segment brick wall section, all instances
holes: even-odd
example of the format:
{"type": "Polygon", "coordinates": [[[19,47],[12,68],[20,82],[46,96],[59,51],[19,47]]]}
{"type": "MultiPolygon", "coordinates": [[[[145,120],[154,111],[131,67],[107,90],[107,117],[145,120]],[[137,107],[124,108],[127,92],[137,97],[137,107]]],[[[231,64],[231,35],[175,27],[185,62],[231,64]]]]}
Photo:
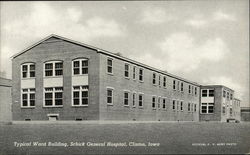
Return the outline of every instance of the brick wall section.
{"type": "Polygon", "coordinates": [[[75,120],[76,117],[88,120],[99,120],[99,93],[95,93],[99,91],[99,55],[93,50],[64,41],[59,40],[55,40],[55,37],[48,40],[53,42],[42,43],[26,52],[20,55],[12,60],[12,67],[13,89],[13,120],[22,120],[26,119],[37,120],[48,120],[47,114],[52,113],[59,113],[59,120],[75,120]],[[63,60],[63,85],[64,89],[63,96],[63,107],[58,108],[52,107],[43,107],[43,68],[44,62],[50,60],[63,60]],[[72,90],[71,86],[72,66],[72,60],[79,57],[84,57],[89,58],[89,107],[71,107],[72,90]],[[21,79],[20,68],[21,64],[26,62],[34,62],[36,65],[36,78],[35,82],[36,90],[36,104],[35,108],[21,108],[21,92],[20,77],[21,79]]]}
{"type": "MultiPolygon", "coordinates": [[[[161,75],[161,87],[159,87],[158,82],[158,74],[157,72],[156,81],[157,85],[152,85],[152,77],[153,71],[142,67],[144,70],[144,82],[139,82],[139,70],[140,66],[137,66],[136,76],[136,80],[132,80],[132,69],[135,64],[129,63],[130,69],[129,73],[131,78],[127,79],[124,76],[124,69],[125,61],[118,59],[113,57],[113,75],[107,74],[107,55],[101,54],[100,57],[100,107],[100,119],[105,120],[154,120],[177,121],[177,120],[184,121],[199,121],[199,94],[200,90],[197,86],[197,95],[188,95],[188,84],[184,81],[184,94],[179,91],[175,91],[172,89],[173,77],[167,77],[167,88],[163,88],[163,75],[161,75]],[[162,99],[161,102],[161,109],[156,108],[156,111],[152,109],[152,95],[160,96],[162,97],[166,97],[166,110],[162,109],[162,99]],[[107,87],[114,87],[114,106],[107,105],[106,92],[107,87]],[[172,111],[172,99],[178,99],[183,100],[183,105],[184,111],[172,111]],[[197,112],[187,112],[187,102],[197,103],[197,112]],[[124,90],[130,90],[129,99],[129,107],[125,107],[123,102],[124,98],[124,90]],[[138,108],[138,93],[144,93],[144,103],[143,108],[138,108]],[[136,99],[136,106],[134,109],[132,106],[132,93],[134,90],[137,94],[136,99]]],[[[157,98],[156,100],[156,106],[157,108],[157,98]]]]}

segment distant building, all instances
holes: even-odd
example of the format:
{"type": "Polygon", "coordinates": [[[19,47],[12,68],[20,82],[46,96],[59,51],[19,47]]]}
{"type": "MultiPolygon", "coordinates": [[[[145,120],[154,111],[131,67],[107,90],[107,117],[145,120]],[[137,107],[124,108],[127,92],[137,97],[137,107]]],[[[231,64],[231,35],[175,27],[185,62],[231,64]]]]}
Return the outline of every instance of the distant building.
{"type": "Polygon", "coordinates": [[[223,122],[236,121],[240,121],[240,100],[234,98],[234,91],[231,89],[225,86],[219,85],[207,85],[205,86],[201,86],[201,98],[200,117],[200,121],[219,121],[223,122]]]}
{"type": "Polygon", "coordinates": [[[250,107],[241,107],[241,121],[250,121],[250,107]]]}
{"type": "Polygon", "coordinates": [[[0,77],[0,122],[8,122],[12,121],[11,104],[12,103],[11,98],[11,89],[12,85],[11,80],[0,77]]]}

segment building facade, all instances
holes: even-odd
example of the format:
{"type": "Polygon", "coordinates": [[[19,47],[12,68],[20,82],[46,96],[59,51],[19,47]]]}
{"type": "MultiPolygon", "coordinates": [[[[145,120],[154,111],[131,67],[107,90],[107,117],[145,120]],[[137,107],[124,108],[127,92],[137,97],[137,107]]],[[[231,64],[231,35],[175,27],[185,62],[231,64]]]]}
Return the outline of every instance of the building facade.
{"type": "Polygon", "coordinates": [[[200,121],[219,121],[223,122],[236,121],[240,121],[240,100],[234,98],[234,91],[231,89],[227,87],[220,85],[209,85],[205,86],[201,86],[201,96],[200,121]]]}
{"type": "Polygon", "coordinates": [[[250,121],[250,107],[241,107],[241,121],[246,122],[250,121]]]}
{"type": "Polygon", "coordinates": [[[12,87],[11,80],[0,77],[0,100],[1,98],[0,103],[0,122],[10,122],[12,121],[11,104],[12,103],[11,98],[11,89],[12,87]]]}
{"type": "Polygon", "coordinates": [[[55,35],[51,35],[12,57],[13,98],[12,96],[13,120],[131,120],[160,121],[226,121],[230,119],[239,120],[238,106],[233,106],[240,101],[234,99],[234,91],[224,86],[202,86],[197,83],[154,68],[149,66],[110,52],[59,36],[55,35]],[[224,90],[227,94],[224,98],[224,90]]]}
{"type": "Polygon", "coordinates": [[[161,71],[140,63],[113,53],[58,36],[52,35],[37,43],[29,48],[14,56],[12,60],[13,94],[13,119],[16,120],[118,120],[136,120],[199,121],[199,103],[200,89],[199,84],[189,81],[166,72],[161,71]]]}

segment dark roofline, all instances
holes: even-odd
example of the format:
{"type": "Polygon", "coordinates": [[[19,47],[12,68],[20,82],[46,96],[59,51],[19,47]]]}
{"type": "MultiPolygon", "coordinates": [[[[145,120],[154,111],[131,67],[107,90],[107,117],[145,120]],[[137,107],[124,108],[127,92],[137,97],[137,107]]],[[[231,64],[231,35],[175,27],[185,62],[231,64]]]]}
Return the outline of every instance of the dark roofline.
{"type": "Polygon", "coordinates": [[[170,77],[175,78],[179,80],[184,81],[191,84],[198,86],[200,86],[201,85],[196,82],[190,81],[186,79],[180,77],[172,74],[165,71],[160,70],[142,63],[136,61],[122,56],[117,55],[113,53],[100,48],[99,48],[89,45],[76,41],[63,37],[53,34],[52,34],[47,37],[41,40],[25,49],[18,53],[12,56],[11,58],[14,59],[18,56],[24,53],[40,44],[44,41],[52,37],[54,37],[68,42],[82,46],[97,51],[99,53],[101,53],[115,58],[120,59],[124,61],[126,61],[137,65],[148,69],[165,75],[170,77]]]}

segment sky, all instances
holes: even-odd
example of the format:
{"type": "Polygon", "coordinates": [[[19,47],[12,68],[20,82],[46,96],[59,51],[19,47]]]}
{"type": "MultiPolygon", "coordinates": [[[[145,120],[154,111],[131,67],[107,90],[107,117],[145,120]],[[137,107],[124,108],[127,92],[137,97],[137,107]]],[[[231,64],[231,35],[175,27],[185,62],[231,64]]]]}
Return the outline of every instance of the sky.
{"type": "Polygon", "coordinates": [[[224,85],[236,91],[234,96],[242,100],[241,106],[249,106],[249,4],[248,0],[189,0],[184,1],[102,1],[78,1],[70,2],[66,1],[20,2],[0,2],[1,23],[0,34],[1,43],[0,62],[0,68],[1,74],[8,78],[11,78],[11,56],[21,51],[27,47],[52,34],[56,34],[64,37],[104,49],[115,53],[119,52],[124,56],[159,69],[163,70],[201,84],[215,84],[224,85]]]}

